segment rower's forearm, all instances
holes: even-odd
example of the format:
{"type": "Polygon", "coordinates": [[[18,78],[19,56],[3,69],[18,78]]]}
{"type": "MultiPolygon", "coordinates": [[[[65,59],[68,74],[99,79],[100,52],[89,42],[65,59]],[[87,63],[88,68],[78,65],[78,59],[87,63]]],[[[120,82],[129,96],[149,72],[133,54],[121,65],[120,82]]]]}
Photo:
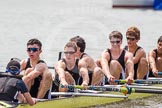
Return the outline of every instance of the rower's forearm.
{"type": "Polygon", "coordinates": [[[126,67],[128,71],[128,75],[132,77],[134,76],[134,63],[130,61],[128,63],[127,61],[126,67]]]}
{"type": "Polygon", "coordinates": [[[81,68],[80,70],[80,74],[83,79],[83,83],[85,84],[85,82],[88,86],[89,80],[88,70],[84,68],[81,68]]]}
{"type": "Polygon", "coordinates": [[[151,62],[150,65],[151,69],[153,70],[157,70],[157,68],[155,62],[151,62]]]}
{"type": "Polygon", "coordinates": [[[65,72],[62,70],[60,70],[58,74],[59,76],[59,80],[61,81],[65,81],[65,72]]]}

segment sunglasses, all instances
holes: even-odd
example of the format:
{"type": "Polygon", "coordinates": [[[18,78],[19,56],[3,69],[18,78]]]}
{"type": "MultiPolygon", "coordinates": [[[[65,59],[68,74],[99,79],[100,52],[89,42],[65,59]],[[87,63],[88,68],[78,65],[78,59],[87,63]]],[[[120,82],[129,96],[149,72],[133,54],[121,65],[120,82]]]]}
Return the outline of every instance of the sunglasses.
{"type": "Polygon", "coordinates": [[[75,53],[76,52],[70,51],[66,51],[68,52],[64,52],[64,54],[70,54],[71,55],[75,53]]]}
{"type": "Polygon", "coordinates": [[[27,48],[27,51],[29,52],[33,51],[31,52],[37,52],[38,50],[38,48],[27,48]]]}
{"type": "Polygon", "coordinates": [[[119,41],[109,41],[113,44],[115,44],[115,43],[119,44],[121,42],[119,41]]]}
{"type": "Polygon", "coordinates": [[[134,38],[126,37],[127,40],[134,41],[136,39],[134,38]]]}

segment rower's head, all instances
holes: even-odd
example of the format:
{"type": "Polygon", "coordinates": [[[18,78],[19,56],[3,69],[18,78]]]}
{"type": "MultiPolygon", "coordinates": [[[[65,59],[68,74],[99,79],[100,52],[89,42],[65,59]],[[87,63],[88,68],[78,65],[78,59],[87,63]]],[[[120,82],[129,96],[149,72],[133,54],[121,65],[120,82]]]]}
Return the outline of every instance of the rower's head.
{"type": "Polygon", "coordinates": [[[158,39],[157,43],[157,47],[158,51],[160,51],[162,54],[162,37],[161,35],[158,39]]]}
{"type": "Polygon", "coordinates": [[[64,50],[64,54],[66,59],[69,60],[75,60],[75,55],[77,50],[77,46],[75,42],[70,41],[65,45],[64,50]]]}
{"type": "Polygon", "coordinates": [[[20,72],[20,65],[19,61],[12,58],[7,65],[6,70],[6,72],[11,74],[14,75],[18,75],[20,72]]]}
{"type": "Polygon", "coordinates": [[[86,47],[86,43],[84,39],[80,36],[76,36],[70,39],[70,41],[72,41],[76,43],[77,47],[79,47],[80,51],[80,52],[84,52],[86,47]]]}
{"type": "Polygon", "coordinates": [[[111,44],[114,45],[120,45],[122,43],[123,35],[122,36],[121,32],[117,31],[112,31],[109,35],[109,39],[111,44]]]}
{"type": "Polygon", "coordinates": [[[42,44],[38,39],[34,38],[30,39],[27,43],[27,48],[28,46],[32,46],[36,45],[39,49],[40,51],[42,48],[42,44]]]}
{"type": "Polygon", "coordinates": [[[157,43],[161,42],[162,44],[162,37],[161,35],[158,39],[157,43]]]}
{"type": "Polygon", "coordinates": [[[42,47],[42,43],[38,40],[39,39],[34,38],[30,39],[27,43],[27,51],[29,58],[34,60],[39,59],[39,55],[41,54],[42,50],[41,51],[42,47]]]}
{"type": "Polygon", "coordinates": [[[130,26],[126,32],[126,37],[130,37],[127,39],[131,39],[134,40],[132,39],[139,40],[140,40],[140,31],[137,27],[133,26],[131,28],[130,26]]]}

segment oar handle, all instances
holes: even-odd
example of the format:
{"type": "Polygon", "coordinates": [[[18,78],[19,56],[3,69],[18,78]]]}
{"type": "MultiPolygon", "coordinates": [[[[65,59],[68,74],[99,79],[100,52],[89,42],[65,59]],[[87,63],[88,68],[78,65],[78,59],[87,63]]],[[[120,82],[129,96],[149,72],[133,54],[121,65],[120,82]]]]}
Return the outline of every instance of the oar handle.
{"type": "Polygon", "coordinates": [[[158,72],[158,75],[161,76],[162,76],[162,72],[158,72]]]}
{"type": "Polygon", "coordinates": [[[113,82],[118,83],[122,83],[123,84],[127,82],[126,80],[116,80],[113,82]]]}

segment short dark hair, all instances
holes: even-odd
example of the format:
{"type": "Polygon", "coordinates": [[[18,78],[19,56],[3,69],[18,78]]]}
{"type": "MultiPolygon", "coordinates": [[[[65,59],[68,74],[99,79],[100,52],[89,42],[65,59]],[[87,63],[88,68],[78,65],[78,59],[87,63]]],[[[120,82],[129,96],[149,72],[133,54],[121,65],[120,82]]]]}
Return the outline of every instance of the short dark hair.
{"type": "Polygon", "coordinates": [[[32,45],[37,44],[40,48],[41,49],[42,48],[42,44],[38,39],[34,38],[32,39],[31,39],[27,42],[27,46],[30,45],[32,45]]]}
{"type": "Polygon", "coordinates": [[[109,38],[111,41],[111,38],[118,38],[122,40],[123,39],[123,35],[118,31],[113,31],[109,34],[109,38]]]}
{"type": "Polygon", "coordinates": [[[161,35],[158,39],[157,43],[162,42],[162,37],[161,35]]]}
{"type": "Polygon", "coordinates": [[[85,48],[86,48],[86,44],[85,40],[81,37],[80,36],[76,36],[72,38],[69,40],[75,42],[80,49],[80,52],[84,52],[85,48]]]}
{"type": "Polygon", "coordinates": [[[71,42],[66,43],[65,47],[64,48],[68,47],[72,47],[76,53],[77,49],[77,46],[75,42],[69,41],[71,42]]]}

